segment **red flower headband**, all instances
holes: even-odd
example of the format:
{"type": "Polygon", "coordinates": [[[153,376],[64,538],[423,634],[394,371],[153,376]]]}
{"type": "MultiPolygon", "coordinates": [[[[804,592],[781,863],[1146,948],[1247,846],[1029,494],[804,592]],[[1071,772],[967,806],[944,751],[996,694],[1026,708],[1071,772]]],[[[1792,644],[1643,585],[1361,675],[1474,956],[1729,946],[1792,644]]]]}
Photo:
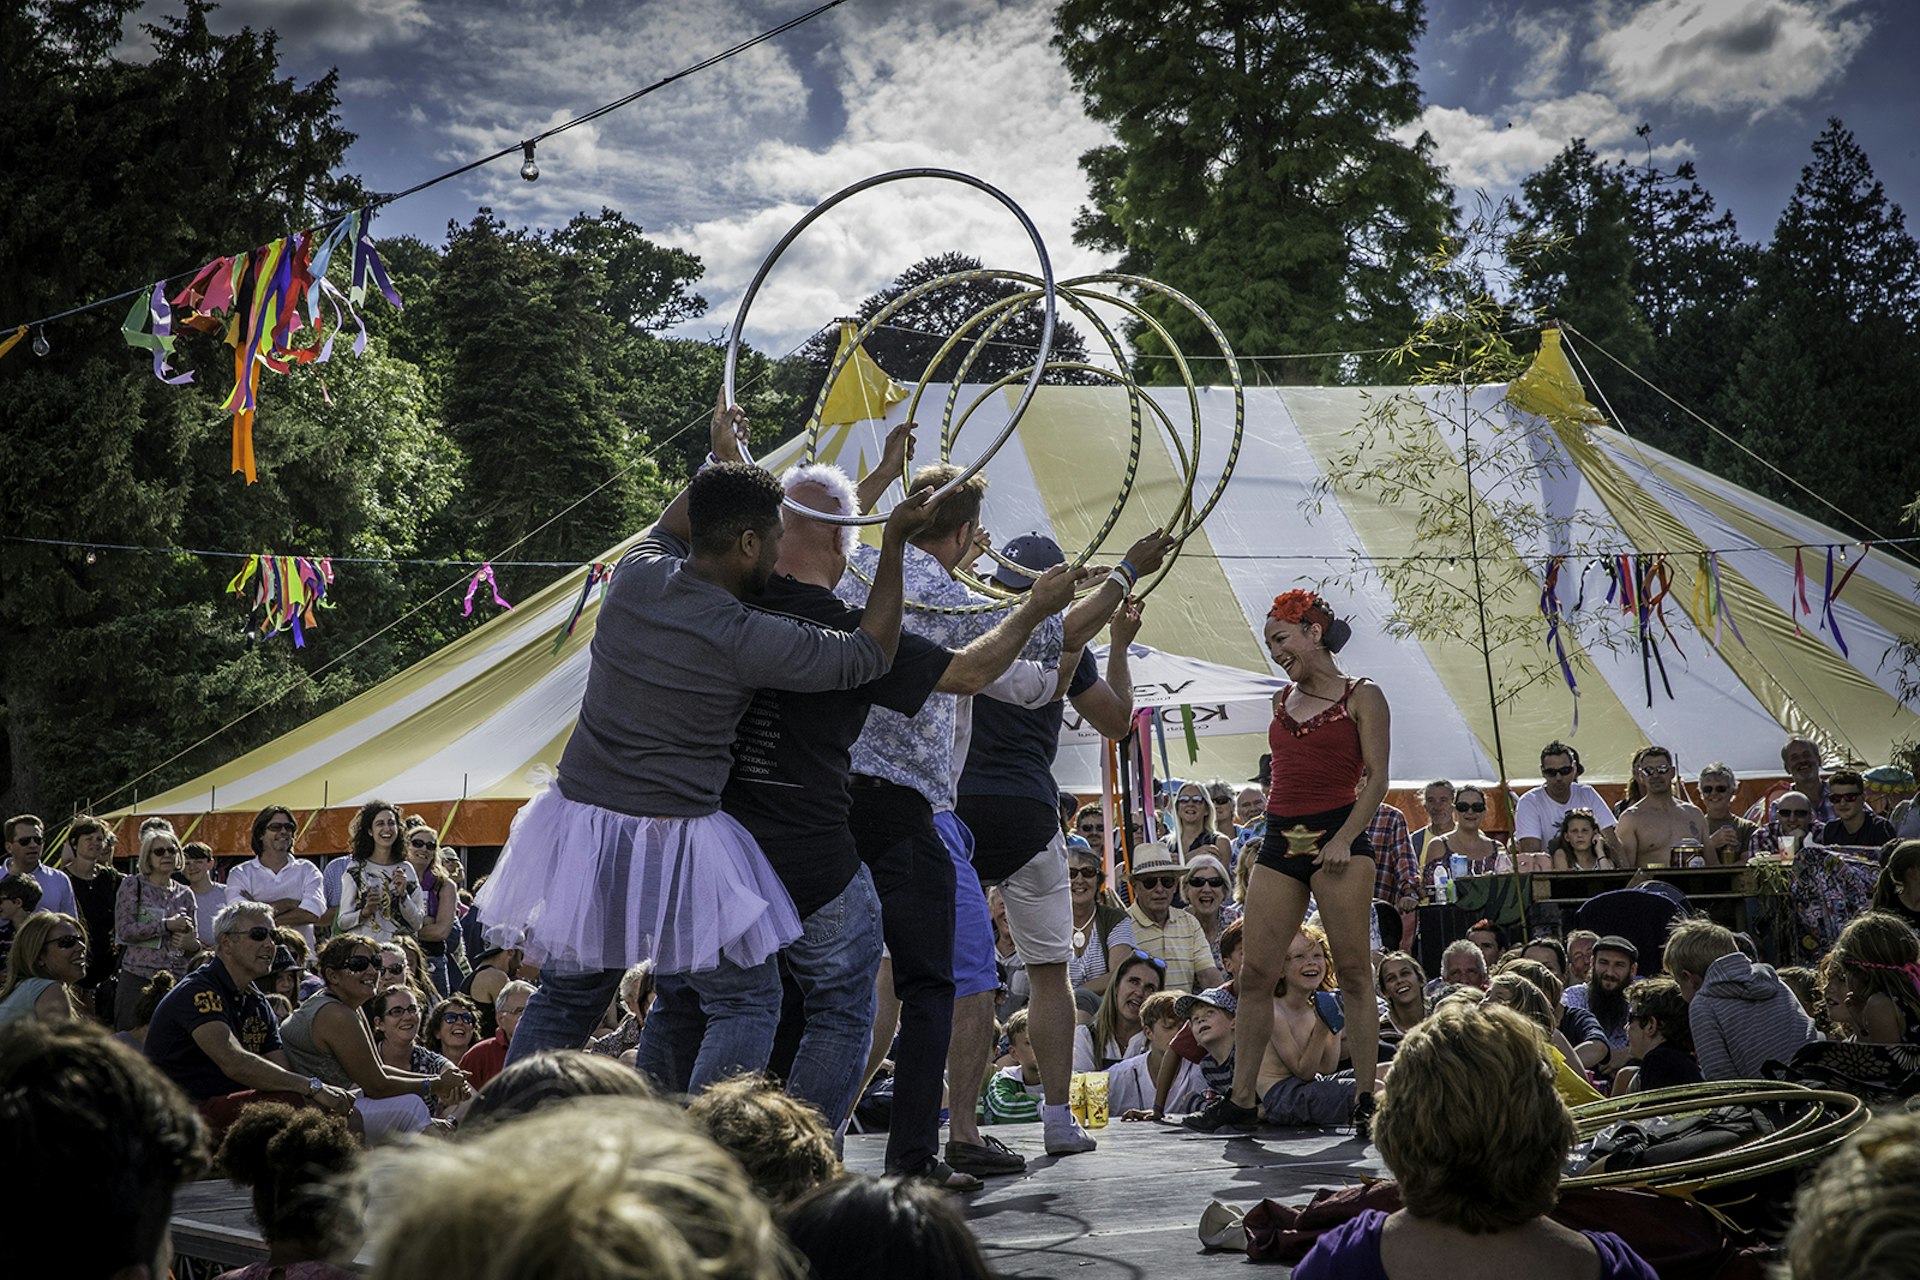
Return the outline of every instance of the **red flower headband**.
{"type": "Polygon", "coordinates": [[[1334,619],[1331,610],[1317,594],[1295,588],[1275,597],[1267,617],[1300,625],[1318,624],[1325,628],[1331,627],[1334,619]]]}

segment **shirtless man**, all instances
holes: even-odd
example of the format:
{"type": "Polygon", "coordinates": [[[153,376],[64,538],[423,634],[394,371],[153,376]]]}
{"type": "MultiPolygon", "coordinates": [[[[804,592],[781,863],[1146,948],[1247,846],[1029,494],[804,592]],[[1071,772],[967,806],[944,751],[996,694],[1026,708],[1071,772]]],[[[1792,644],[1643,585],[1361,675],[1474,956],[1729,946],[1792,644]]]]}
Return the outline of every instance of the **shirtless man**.
{"type": "Polygon", "coordinates": [[[1649,745],[1635,754],[1632,766],[1642,793],[1639,799],[1620,814],[1613,841],[1623,866],[1632,867],[1668,863],[1671,847],[1683,839],[1705,843],[1708,832],[1707,816],[1697,807],[1673,796],[1674,761],[1669,749],[1649,745]]]}

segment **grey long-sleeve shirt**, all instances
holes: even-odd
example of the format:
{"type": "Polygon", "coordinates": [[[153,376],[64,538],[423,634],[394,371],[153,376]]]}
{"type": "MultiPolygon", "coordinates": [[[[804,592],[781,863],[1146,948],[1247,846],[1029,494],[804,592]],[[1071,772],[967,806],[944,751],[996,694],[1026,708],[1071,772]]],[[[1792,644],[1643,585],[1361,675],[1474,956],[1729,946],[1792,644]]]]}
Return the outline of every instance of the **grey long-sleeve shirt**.
{"type": "Polygon", "coordinates": [[[751,610],[732,594],[683,570],[689,546],[656,526],[618,564],[597,618],[587,685],[578,724],[562,755],[559,788],[571,800],[639,816],[696,817],[716,812],[731,768],[735,731],[758,687],[813,692],[859,686],[885,673],[891,664],[879,646],[863,632],[838,632],[751,610]]]}

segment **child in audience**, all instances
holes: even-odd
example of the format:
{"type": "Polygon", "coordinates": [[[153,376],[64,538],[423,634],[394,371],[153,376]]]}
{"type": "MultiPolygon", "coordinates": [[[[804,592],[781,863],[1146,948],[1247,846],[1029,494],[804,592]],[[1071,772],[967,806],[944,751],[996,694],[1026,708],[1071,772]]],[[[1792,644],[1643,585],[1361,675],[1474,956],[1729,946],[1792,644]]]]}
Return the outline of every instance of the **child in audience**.
{"type": "Polygon", "coordinates": [[[360,1195],[347,1181],[356,1166],[360,1147],[344,1118],[311,1108],[298,1110],[279,1103],[258,1103],[246,1108],[225,1134],[216,1162],[232,1182],[251,1188],[254,1218],[269,1248],[269,1260],[225,1273],[219,1280],[356,1280],[349,1265],[362,1239],[360,1195]]]}
{"type": "Polygon", "coordinates": [[[979,1245],[947,1195],[925,1180],[847,1176],[820,1188],[789,1209],[782,1221],[788,1240],[805,1259],[804,1274],[812,1280],[989,1280],[993,1278],[979,1245]]]}
{"type": "Polygon", "coordinates": [[[818,1109],[789,1095],[763,1077],[739,1076],[709,1086],[688,1104],[688,1118],[742,1165],[762,1198],[776,1211],[793,1203],[841,1172],[832,1137],[818,1109]]]}
{"type": "MultiPolygon", "coordinates": [[[[997,1071],[988,1083],[985,1095],[985,1122],[991,1124],[1024,1123],[1038,1120],[1042,1095],[1040,1071],[1029,1033],[1029,1010],[1023,1007],[1012,1014],[1006,1025],[1014,1064],[997,1071]]],[[[1142,1023],[1146,1026],[1146,1006],[1142,1005],[1142,1023]]]]}
{"type": "Polygon", "coordinates": [[[1108,1071],[1110,1112],[1124,1120],[1158,1119],[1152,1108],[1156,1081],[1164,1068],[1171,1073],[1168,1094],[1171,1111],[1181,1113],[1203,1100],[1207,1087],[1197,1062],[1181,1057],[1173,1047],[1186,1026],[1177,1013],[1178,997],[1169,992],[1157,993],[1142,1005],[1142,1019],[1148,1044],[1145,1051],[1123,1060],[1108,1071]]]}
{"type": "Polygon", "coordinates": [[[1235,1068],[1234,1040],[1238,998],[1226,987],[1216,987],[1195,994],[1180,996],[1176,1005],[1176,1016],[1186,1021],[1203,1053],[1198,1067],[1206,1083],[1208,1095],[1224,1096],[1231,1092],[1235,1068]]]}
{"type": "Polygon", "coordinates": [[[1664,969],[1673,977],[1687,1006],[1688,1022],[1701,1075],[1708,1080],[1764,1079],[1762,1068],[1769,1061],[1785,1062],[1819,1035],[1798,1000],[1769,965],[1752,963],[1740,950],[1731,931],[1703,916],[1679,920],[1673,927],[1663,950],[1664,969]]]}
{"type": "Polygon", "coordinates": [[[1920,1114],[1899,1113],[1874,1118],[1825,1162],[1800,1194],[1786,1248],[1790,1280],[1855,1280],[1911,1275],[1920,1247],[1920,1114]]]}
{"type": "Polygon", "coordinates": [[[1614,1079],[1613,1095],[1702,1082],[1702,1072],[1691,1050],[1688,1007],[1677,982],[1668,978],[1651,978],[1629,986],[1629,1060],[1614,1079]]]}

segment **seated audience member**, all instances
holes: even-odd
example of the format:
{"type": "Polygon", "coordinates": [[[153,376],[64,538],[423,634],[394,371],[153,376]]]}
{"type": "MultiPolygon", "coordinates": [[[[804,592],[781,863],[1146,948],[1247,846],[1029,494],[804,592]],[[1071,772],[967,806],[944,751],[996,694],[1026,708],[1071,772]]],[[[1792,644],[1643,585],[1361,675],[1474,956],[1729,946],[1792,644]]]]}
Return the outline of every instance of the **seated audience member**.
{"type": "Polygon", "coordinates": [[[1161,990],[1167,968],[1162,960],[1137,949],[1119,966],[1090,1025],[1084,1024],[1075,1027],[1073,1066],[1074,1071],[1103,1071],[1144,1048],[1141,1009],[1146,999],[1161,990]]]}
{"type": "Polygon", "coordinates": [[[1599,935],[1592,930],[1576,929],[1568,934],[1565,941],[1567,956],[1567,987],[1587,982],[1591,975],[1591,964],[1594,947],[1599,940],[1599,935]]]}
{"type": "Polygon", "coordinates": [[[1781,980],[1795,996],[1802,1010],[1818,1024],[1817,1012],[1819,1007],[1819,972],[1811,966],[1785,966],[1776,971],[1781,980]]]}
{"type": "Polygon", "coordinates": [[[689,1102],[687,1114],[693,1124],[738,1161],[764,1202],[777,1213],[839,1174],[833,1136],[817,1107],[789,1095],[768,1079],[742,1076],[712,1084],[689,1102]]]}
{"type": "MultiPolygon", "coordinates": [[[[991,1124],[1024,1123],[1040,1119],[1041,1083],[1038,1062],[1033,1050],[1028,1030],[1029,1010],[1024,1008],[1014,1012],[1005,1026],[1015,1065],[1000,1068],[990,1079],[984,1096],[985,1122],[991,1124]]],[[[1145,1004],[1141,1013],[1143,1029],[1147,1026],[1145,1004]]]]}
{"type": "Polygon", "coordinates": [[[1554,832],[1549,849],[1553,869],[1564,871],[1589,870],[1614,870],[1616,865],[1606,846],[1600,842],[1598,821],[1594,813],[1586,808],[1576,807],[1563,814],[1554,832]]]}
{"type": "Polygon", "coordinates": [[[0,978],[0,1027],[22,1020],[58,1021],[81,1016],[84,1006],[76,987],[85,977],[88,949],[79,921],[73,916],[56,912],[35,912],[23,924],[10,953],[4,978],[0,978]]]}
{"type": "Polygon", "coordinates": [[[218,1151],[217,1166],[233,1183],[251,1188],[254,1220],[269,1249],[268,1260],[224,1273],[218,1280],[357,1280],[351,1262],[362,1240],[360,1195],[350,1182],[358,1164],[359,1144],[344,1120],[312,1109],[297,1110],[280,1104],[258,1104],[248,1108],[229,1129],[218,1151]]]}
{"type": "Polygon", "coordinates": [[[1605,1280],[1654,1280],[1655,1273],[1616,1236],[1565,1229],[1545,1216],[1553,1207],[1575,1126],[1543,1065],[1541,1033],[1515,1011],[1497,1006],[1465,1007],[1449,1000],[1402,1042],[1373,1124],[1373,1141],[1400,1188],[1404,1208],[1390,1215],[1372,1209],[1323,1234],[1293,1273],[1297,1280],[1350,1280],[1432,1274],[1438,1259],[1463,1259],[1478,1274],[1519,1276],[1598,1276],[1605,1280]]]}
{"type": "Polygon", "coordinates": [[[0,1032],[0,1165],[22,1193],[39,1170],[57,1164],[58,1195],[45,1183],[46,1203],[18,1222],[8,1249],[18,1273],[134,1280],[165,1280],[173,1258],[168,1227],[177,1189],[200,1174],[206,1166],[205,1131],[185,1097],[139,1055],[87,1022],[19,1022],[0,1032]],[[40,1247],[48,1250],[39,1266],[27,1261],[40,1247]],[[63,1212],[54,1218],[47,1209],[57,1205],[63,1212]]]}
{"type": "Polygon", "coordinates": [[[1603,847],[1610,840],[1616,821],[1612,810],[1596,790],[1577,780],[1583,769],[1576,750],[1557,741],[1543,748],[1540,755],[1543,785],[1526,792],[1514,805],[1514,846],[1517,853],[1542,852],[1566,812],[1577,807],[1586,809],[1597,817],[1603,847]]]}
{"type": "MultiPolygon", "coordinates": [[[[406,1194],[375,1201],[372,1280],[497,1280],[535,1276],[590,1280],[787,1280],[795,1269],[766,1209],[737,1163],[667,1103],[624,1097],[579,1099],[501,1122],[456,1143],[421,1142],[373,1156],[373,1185],[405,1187],[406,1194]]],[[[604,1059],[580,1054],[586,1061],[620,1069],[604,1059]]]]}
{"type": "Polygon", "coordinates": [[[647,1013],[654,1000],[655,986],[651,962],[643,961],[630,967],[622,978],[611,1013],[617,1015],[613,1026],[604,1033],[591,1038],[586,1048],[588,1052],[632,1062],[647,1013]]]}
{"type": "Polygon", "coordinates": [[[496,1003],[500,993],[509,982],[517,979],[522,961],[522,951],[490,946],[476,952],[473,970],[464,981],[460,991],[471,999],[480,1012],[479,1034],[483,1040],[494,1036],[497,1029],[496,1003]]]}
{"type": "Polygon", "coordinates": [[[1235,900],[1233,883],[1222,860],[1211,852],[1190,853],[1187,861],[1184,888],[1188,910],[1200,925],[1212,951],[1216,968],[1219,961],[1219,940],[1223,931],[1240,917],[1241,909],[1235,900]]]}
{"type": "Polygon", "coordinates": [[[289,1008],[297,1007],[304,999],[301,990],[305,974],[293,951],[287,945],[276,945],[273,961],[267,973],[254,985],[265,994],[279,996],[289,1002],[289,1008]]]}
{"type": "Polygon", "coordinates": [[[176,976],[167,970],[154,975],[143,988],[139,1001],[135,1005],[133,1019],[134,1025],[125,1031],[116,1033],[115,1038],[137,1050],[143,1050],[146,1037],[154,1013],[160,1002],[177,982],[176,976]]]}
{"type": "Polygon", "coordinates": [[[476,1089],[483,1088],[504,1066],[513,1034],[535,989],[532,984],[515,979],[500,988],[493,1007],[497,1025],[492,1035],[476,1044],[460,1059],[460,1067],[476,1089]]]}
{"type": "Polygon", "coordinates": [[[427,1047],[456,1064],[479,1040],[478,1029],[479,1015],[477,1007],[469,997],[456,994],[436,1006],[427,1018],[423,1038],[427,1047]]]}
{"type": "MultiPolygon", "coordinates": [[[[1105,991],[1114,969],[1131,953],[1135,945],[1132,922],[1126,907],[1103,882],[1101,856],[1090,849],[1068,851],[1068,874],[1071,899],[1073,955],[1068,960],[1068,978],[1076,993],[1076,1001],[1086,1007],[1089,995],[1094,1008],[1105,991]]],[[[1102,824],[1099,834],[1104,837],[1104,820],[1094,805],[1093,818],[1102,824]]],[[[1084,829],[1089,817],[1084,809],[1078,819],[1084,829]]]]}
{"type": "Polygon", "coordinates": [[[1789,1062],[1797,1051],[1818,1037],[1814,1023],[1771,967],[1754,964],[1740,951],[1730,930],[1708,919],[1698,917],[1680,920],[1670,932],[1663,953],[1663,967],[1673,978],[1687,1007],[1687,1023],[1696,1059],[1704,1080],[1761,1079],[1765,1062],[1789,1062]]]}
{"type": "Polygon", "coordinates": [[[1376,969],[1376,989],[1385,1003],[1386,1014],[1381,1023],[1382,1043],[1395,1043],[1427,1016],[1428,1009],[1425,992],[1427,981],[1423,970],[1416,959],[1405,951],[1393,951],[1382,956],[1376,969]]]}
{"type": "Polygon", "coordinates": [[[1308,925],[1293,940],[1273,1001],[1273,1028],[1255,1079],[1267,1123],[1328,1127],[1348,1121],[1355,1084],[1351,1070],[1345,1070],[1344,1012],[1324,934],[1308,925]]]}
{"type": "Polygon", "coordinates": [[[1174,896],[1184,877],[1184,867],[1164,845],[1154,844],[1137,849],[1129,872],[1134,901],[1129,912],[1137,948],[1164,961],[1163,989],[1181,992],[1215,986],[1222,980],[1211,946],[1198,921],[1188,912],[1173,905],[1174,896]]]}
{"type": "Polygon", "coordinates": [[[1913,1276],[1920,1245],[1914,1225],[1920,1222],[1920,1113],[1880,1115],[1846,1140],[1837,1153],[1828,1158],[1800,1190],[1786,1244],[1787,1280],[1879,1280],[1913,1276]]]}
{"type": "Polygon", "coordinates": [[[337,1087],[356,1091],[355,1108],[368,1137],[423,1130],[429,1124],[434,1101],[449,1108],[466,1100],[471,1092],[465,1075],[450,1064],[434,1075],[394,1069],[381,1062],[370,1026],[360,1010],[375,996],[377,943],[361,934],[336,935],[321,948],[318,961],[325,987],[302,1004],[279,1030],[290,1066],[337,1087]]]}
{"type": "Polygon", "coordinates": [[[1678,984],[1671,978],[1652,978],[1629,987],[1630,1023],[1630,1057],[1614,1080],[1613,1095],[1702,1082],[1702,1071],[1690,1047],[1688,1007],[1678,984]]]}
{"type": "Polygon", "coordinates": [[[1603,1096],[1594,1088],[1585,1074],[1572,1065],[1571,1048],[1557,1032],[1553,1008],[1544,991],[1532,981],[1516,972],[1507,971],[1492,976],[1483,1004],[1500,1004],[1514,1009],[1536,1026],[1546,1039],[1545,1052],[1554,1072],[1555,1087],[1563,1101],[1571,1107],[1599,1100],[1603,1096]]]}
{"type": "Polygon", "coordinates": [[[1482,918],[1469,927],[1466,938],[1481,949],[1487,971],[1491,974],[1503,953],[1503,942],[1499,928],[1489,920],[1482,918]]]}
{"type": "Polygon", "coordinates": [[[146,1037],[145,1053],[161,1072],[187,1093],[217,1139],[247,1105],[264,1100],[299,1105],[309,1102],[340,1116],[352,1112],[353,1094],[289,1068],[276,1021],[254,982],[268,972],[277,945],[271,906],[240,899],[222,908],[215,919],[215,959],[187,975],[157,1005],[146,1037]]]}
{"type": "Polygon", "coordinates": [[[398,987],[405,987],[415,991],[424,1014],[440,998],[425,965],[425,957],[412,937],[400,937],[379,943],[375,960],[376,994],[398,987]]]}
{"type": "Polygon", "coordinates": [[[848,1176],[821,1187],[791,1207],[782,1220],[787,1240],[805,1258],[805,1274],[812,1280],[894,1280],[910,1276],[917,1280],[990,1280],[993,1275],[974,1236],[948,1197],[923,1180],[848,1176]]]}
{"type": "Polygon", "coordinates": [[[1920,937],[1897,916],[1870,910],[1847,924],[1832,951],[1845,988],[1847,1012],[1857,1040],[1866,1044],[1920,1047],[1920,937]]]}
{"type": "Polygon", "coordinates": [[[1733,812],[1732,806],[1738,782],[1732,768],[1720,762],[1713,762],[1700,771],[1697,785],[1701,807],[1708,822],[1708,862],[1724,866],[1743,863],[1756,826],[1754,822],[1733,812]]]}
{"type": "Polygon", "coordinates": [[[1749,858],[1757,856],[1792,858],[1815,834],[1813,804],[1804,793],[1790,790],[1781,795],[1775,802],[1771,819],[1757,828],[1750,840],[1747,854],[1749,858]]]}
{"type": "Polygon", "coordinates": [[[1596,1018],[1584,1007],[1570,1007],[1564,1000],[1569,968],[1566,946],[1556,938],[1542,937],[1531,940],[1522,947],[1520,958],[1540,965],[1552,977],[1551,985],[1534,978],[1556,1008],[1557,1030],[1573,1048],[1578,1068],[1589,1069],[1605,1060],[1610,1050],[1605,1033],[1596,1018]]]}
{"type": "Polygon", "coordinates": [[[44,893],[32,876],[14,872],[9,872],[0,877],[0,971],[4,971],[18,929],[37,908],[44,893]]]}
{"type": "Polygon", "coordinates": [[[1445,985],[1470,986],[1485,991],[1490,976],[1485,953],[1478,944],[1466,939],[1459,939],[1449,944],[1443,951],[1440,983],[1445,985]]]}
{"type": "Polygon", "coordinates": [[[160,820],[155,826],[143,826],[136,874],[123,878],[116,892],[114,941],[122,948],[114,1015],[114,1030],[130,1028],[133,1008],[145,983],[158,971],[185,972],[201,948],[196,916],[196,899],[191,889],[171,878],[183,868],[180,843],[170,823],[160,820]]]}
{"type": "Polygon", "coordinates": [[[599,1097],[651,1099],[655,1094],[643,1074],[599,1055],[591,1055],[579,1050],[549,1050],[536,1053],[500,1071],[474,1096],[460,1122],[462,1136],[516,1119],[549,1104],[580,1098],[599,1097]]]}
{"type": "Polygon", "coordinates": [[[1543,936],[1530,939],[1520,947],[1521,956],[1541,964],[1550,969],[1563,990],[1568,980],[1568,968],[1566,946],[1558,939],[1551,936],[1543,936]]]}
{"type": "MultiPolygon", "coordinates": [[[[381,1063],[390,1070],[437,1078],[456,1065],[450,1059],[421,1043],[419,1038],[422,1016],[420,997],[416,989],[403,985],[377,992],[364,1008],[373,1028],[377,1052],[381,1063]]],[[[457,1114],[459,1109],[441,1097],[429,1097],[429,1112],[435,1118],[457,1114]]]]}
{"type": "Polygon", "coordinates": [[[1708,828],[1706,814],[1673,790],[1677,764],[1668,748],[1651,745],[1636,751],[1631,764],[1631,777],[1626,807],[1620,812],[1612,845],[1618,850],[1622,864],[1629,867],[1664,866],[1674,863],[1673,848],[1690,841],[1704,849],[1708,828]]]}
{"type": "Polygon", "coordinates": [[[1482,830],[1488,809],[1486,793],[1479,787],[1468,785],[1459,788],[1454,803],[1455,825],[1452,831],[1428,841],[1425,852],[1428,860],[1423,876],[1423,885],[1431,892],[1435,867],[1457,855],[1467,858],[1468,868],[1466,874],[1475,876],[1511,872],[1512,863],[1505,848],[1482,830]]]}
{"type": "Polygon", "coordinates": [[[1177,997],[1175,1015],[1188,1026],[1202,1055],[1197,1065],[1205,1084],[1207,1096],[1226,1096],[1231,1090],[1235,1066],[1234,1040],[1237,999],[1232,990],[1223,987],[1177,997]]]}
{"type": "Polygon", "coordinates": [[[1817,969],[1817,1008],[1812,1016],[1822,1038],[1836,1042],[1853,1040],[1855,1032],[1847,1007],[1846,981],[1835,956],[1829,953],[1820,963],[1817,969]]]}
{"type": "Polygon", "coordinates": [[[1879,847],[1896,838],[1894,827],[1888,820],[1866,808],[1865,779],[1857,770],[1845,769],[1835,772],[1826,779],[1827,797],[1837,816],[1821,828],[1817,842],[1826,846],[1879,847]]]}
{"type": "Polygon", "coordinates": [[[1171,1046],[1186,1024],[1176,1013],[1178,997],[1173,993],[1160,991],[1143,1003],[1141,1014],[1146,1040],[1146,1050],[1120,1061],[1108,1071],[1110,1114],[1126,1119],[1159,1118],[1154,1112],[1155,1082],[1164,1067],[1170,1079],[1168,1094],[1169,1109],[1180,1113],[1188,1109],[1187,1102],[1204,1098],[1207,1086],[1197,1063],[1176,1055],[1171,1046]]]}
{"type": "Polygon", "coordinates": [[[1628,1009],[1625,990],[1637,975],[1638,949],[1631,941],[1617,935],[1606,935],[1592,945],[1589,978],[1584,984],[1570,985],[1561,998],[1568,1006],[1586,1009],[1598,1022],[1609,1046],[1607,1059],[1589,1066],[1595,1073],[1609,1078],[1626,1061],[1628,1009]]]}
{"type": "Polygon", "coordinates": [[[1885,854],[1872,897],[1872,908],[1896,915],[1908,922],[1910,926],[1920,929],[1920,840],[1903,840],[1885,854]]]}

